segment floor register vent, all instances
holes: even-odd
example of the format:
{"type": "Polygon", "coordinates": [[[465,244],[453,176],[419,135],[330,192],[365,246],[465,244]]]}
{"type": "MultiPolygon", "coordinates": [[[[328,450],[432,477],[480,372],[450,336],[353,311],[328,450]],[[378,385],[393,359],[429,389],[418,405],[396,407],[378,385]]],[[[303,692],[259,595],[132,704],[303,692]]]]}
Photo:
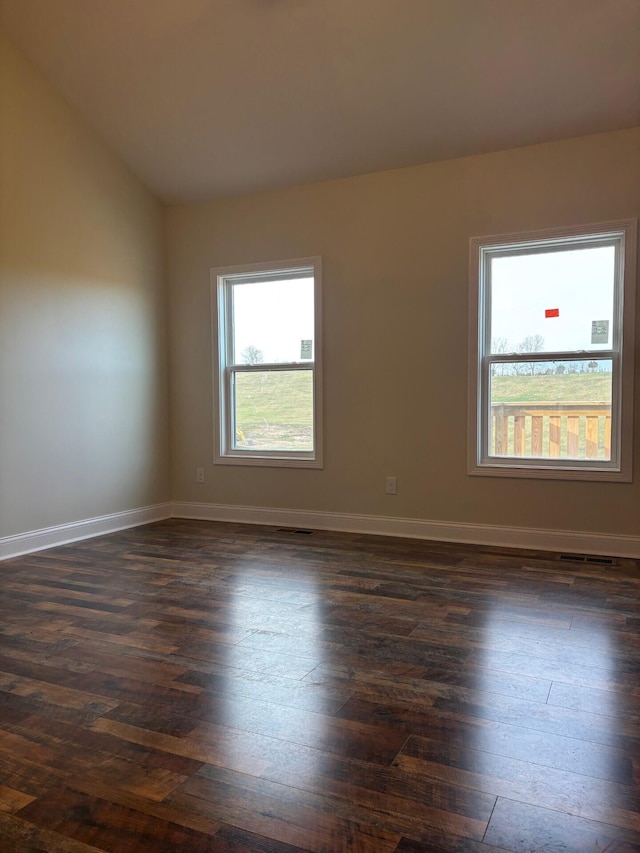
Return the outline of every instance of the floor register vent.
{"type": "Polygon", "coordinates": [[[577,562],[581,563],[605,565],[614,565],[614,561],[612,558],[604,557],[590,556],[574,554],[560,554],[559,559],[563,561],[577,562]]]}
{"type": "Polygon", "coordinates": [[[275,532],[282,533],[292,535],[305,536],[309,536],[313,535],[317,531],[306,529],[284,528],[277,528],[275,532]]]}

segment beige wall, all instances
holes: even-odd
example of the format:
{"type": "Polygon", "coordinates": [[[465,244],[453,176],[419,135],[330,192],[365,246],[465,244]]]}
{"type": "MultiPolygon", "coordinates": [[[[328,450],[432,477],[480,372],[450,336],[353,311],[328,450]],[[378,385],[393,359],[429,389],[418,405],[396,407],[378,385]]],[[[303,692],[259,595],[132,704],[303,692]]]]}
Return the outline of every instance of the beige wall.
{"type": "Polygon", "coordinates": [[[638,216],[640,212],[640,129],[578,139],[204,204],[169,208],[167,239],[171,319],[172,495],[177,500],[369,514],[419,519],[638,535],[640,502],[639,453],[635,453],[634,484],[576,483],[467,476],[467,361],[468,249],[469,237],[638,216]],[[305,470],[213,466],[209,270],[211,266],[286,259],[321,254],[324,266],[325,469],[305,470]],[[398,476],[398,496],[384,495],[384,475],[398,476]],[[206,485],[195,485],[195,466],[206,466],[206,485]]]}
{"type": "Polygon", "coordinates": [[[0,536],[174,500],[637,535],[640,495],[637,435],[633,484],[592,484],[467,477],[466,473],[468,237],[640,215],[640,130],[626,131],[210,203],[169,207],[163,243],[161,206],[77,118],[22,57],[0,35],[0,536]],[[325,354],[325,468],[318,470],[213,467],[209,270],[212,266],[317,255],[323,255],[325,354]],[[166,348],[163,246],[168,256],[170,347],[166,348]],[[172,443],[168,446],[167,355],[170,367],[172,443]],[[384,476],[398,476],[398,496],[384,495],[384,476]],[[195,485],[195,467],[206,467],[206,485],[195,485]],[[168,488],[168,460],[171,455],[172,489],[168,488]]]}
{"type": "Polygon", "coordinates": [[[151,504],[168,499],[166,355],[162,245],[163,210],[146,190],[70,111],[22,56],[0,37],[0,537],[151,504]]]}

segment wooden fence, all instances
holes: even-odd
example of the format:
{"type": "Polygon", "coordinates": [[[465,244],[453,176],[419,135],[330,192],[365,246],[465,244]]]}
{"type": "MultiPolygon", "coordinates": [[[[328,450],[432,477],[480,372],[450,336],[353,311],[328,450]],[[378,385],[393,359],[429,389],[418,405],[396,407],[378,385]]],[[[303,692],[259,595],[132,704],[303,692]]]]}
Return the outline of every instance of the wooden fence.
{"type": "Polygon", "coordinates": [[[519,402],[515,403],[495,403],[491,405],[491,455],[512,457],[559,458],[575,459],[588,458],[611,459],[611,403],[588,403],[519,402]]]}

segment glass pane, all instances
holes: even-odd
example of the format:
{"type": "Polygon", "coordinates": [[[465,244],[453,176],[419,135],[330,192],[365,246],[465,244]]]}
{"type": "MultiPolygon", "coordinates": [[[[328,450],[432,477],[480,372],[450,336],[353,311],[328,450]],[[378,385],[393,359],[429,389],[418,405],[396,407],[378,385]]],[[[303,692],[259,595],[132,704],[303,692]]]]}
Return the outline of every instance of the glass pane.
{"type": "Polygon", "coordinates": [[[615,270],[615,249],[612,245],[491,258],[491,335],[491,353],[528,352],[571,352],[583,350],[605,350],[613,348],[612,338],[615,270]]]}
{"type": "Polygon", "coordinates": [[[233,360],[235,364],[280,363],[313,360],[314,314],[314,277],[295,278],[232,284],[233,310],[233,360]]]}
{"type": "Polygon", "coordinates": [[[491,365],[490,388],[489,455],[510,458],[520,457],[546,459],[611,459],[611,425],[612,361],[604,359],[586,361],[526,362],[491,365]]]}
{"type": "Polygon", "coordinates": [[[236,429],[234,450],[300,451],[313,451],[313,370],[282,370],[278,371],[240,372],[235,374],[235,419],[236,429]]]}

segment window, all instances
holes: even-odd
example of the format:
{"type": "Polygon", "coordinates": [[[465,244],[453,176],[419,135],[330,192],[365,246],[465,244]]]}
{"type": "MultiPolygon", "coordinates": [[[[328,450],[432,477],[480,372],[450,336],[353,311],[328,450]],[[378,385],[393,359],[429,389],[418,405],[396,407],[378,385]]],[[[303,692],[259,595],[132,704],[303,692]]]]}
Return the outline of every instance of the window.
{"type": "Polygon", "coordinates": [[[226,464],[272,465],[290,467],[321,467],[321,301],[320,258],[308,258],[299,260],[212,270],[212,304],[214,308],[214,350],[216,397],[216,462],[226,464]]]}
{"type": "Polygon", "coordinates": [[[632,476],[633,356],[636,221],[627,221],[572,229],[561,229],[496,238],[474,238],[471,242],[471,270],[469,419],[470,429],[469,474],[630,481],[632,476]]]}

